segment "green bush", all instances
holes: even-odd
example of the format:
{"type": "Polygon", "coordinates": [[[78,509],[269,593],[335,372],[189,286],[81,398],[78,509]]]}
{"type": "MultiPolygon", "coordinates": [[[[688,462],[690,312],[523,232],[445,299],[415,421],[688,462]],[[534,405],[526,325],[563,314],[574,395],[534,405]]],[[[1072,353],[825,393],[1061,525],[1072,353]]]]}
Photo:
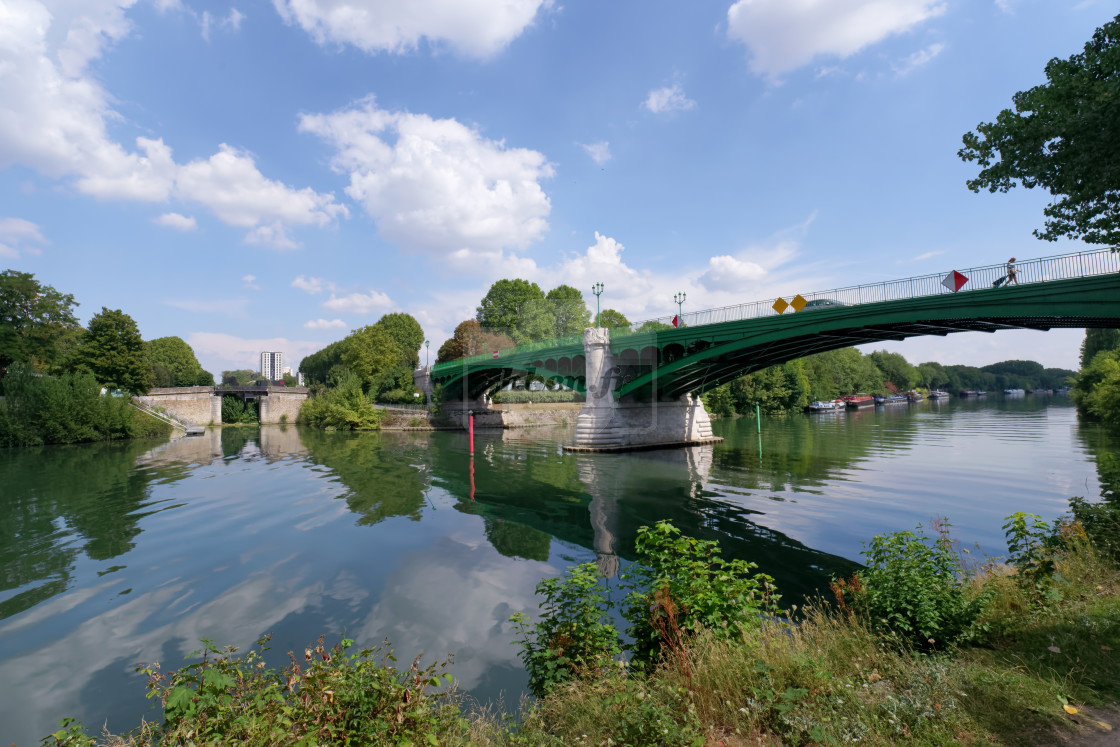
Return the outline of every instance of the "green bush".
{"type": "MultiPolygon", "coordinates": [[[[1073,522],[1080,525],[1088,542],[1114,565],[1120,566],[1120,505],[1110,500],[1090,504],[1084,497],[1072,497],[1069,501],[1073,522]]],[[[1066,546],[1070,545],[1076,533],[1062,532],[1062,524],[1059,524],[1058,540],[1066,546]]]]}
{"type": "Polygon", "coordinates": [[[305,401],[300,410],[299,421],[314,427],[330,430],[379,430],[384,413],[374,407],[362,390],[361,380],[346,369],[337,367],[330,372],[333,387],[305,401]]]}
{"type": "Polygon", "coordinates": [[[330,651],[324,647],[322,637],[298,658],[289,651],[290,664],[278,670],[266,667],[263,656],[269,636],[265,637],[243,658],[235,656],[236,647],[220,649],[204,638],[204,648],[189,655],[202,660],[175,671],[161,673],[158,664],[138,669],[149,676],[148,697],[161,700],[165,720],[160,730],[163,744],[365,744],[410,745],[422,742],[434,744],[441,732],[462,727],[458,708],[444,701],[452,682],[444,662],[421,667],[419,656],[406,671],[398,671],[390,649],[376,648],[349,653],[353,641],[344,639],[330,651]]]}
{"type": "Polygon", "coordinates": [[[621,651],[621,643],[617,630],[609,620],[608,610],[611,606],[602,586],[602,578],[594,562],[568,568],[563,577],[540,580],[535,589],[536,594],[543,597],[541,620],[533,625],[523,613],[514,614],[511,619],[520,638],[514,643],[521,647],[521,657],[530,676],[530,689],[536,696],[544,696],[558,685],[577,679],[598,675],[610,668],[621,651]]]}
{"type": "Polygon", "coordinates": [[[57,377],[37,374],[23,364],[12,364],[2,382],[2,390],[5,398],[0,407],[0,446],[31,446],[43,444],[60,444],[139,437],[166,434],[170,428],[132,407],[128,397],[102,396],[100,384],[89,373],[63,374],[57,377]]]}
{"type": "Polygon", "coordinates": [[[223,424],[257,423],[259,419],[256,406],[252,403],[242,400],[238,395],[223,395],[221,406],[223,424]]]}
{"type": "Polygon", "coordinates": [[[868,567],[857,574],[859,582],[847,587],[847,600],[854,610],[863,610],[872,629],[894,636],[919,649],[943,648],[967,639],[975,634],[974,625],[988,603],[989,597],[986,593],[972,594],[949,536],[949,524],[943,520],[936,523],[936,537],[929,537],[920,526],[913,532],[905,531],[875,536],[863,552],[868,567]]]}
{"type": "Polygon", "coordinates": [[[1051,527],[1039,515],[1017,511],[1008,517],[1003,527],[1009,552],[1008,562],[1017,569],[1016,582],[1038,602],[1050,601],[1052,597],[1055,568],[1051,527]]]}
{"type": "Polygon", "coordinates": [[[749,627],[757,627],[764,616],[777,613],[777,596],[771,576],[753,572],[758,566],[742,560],[723,560],[717,542],[699,540],[685,536],[669,522],[659,522],[653,527],[639,527],[635,545],[638,563],[622,574],[623,587],[629,591],[622,614],[630,624],[628,632],[633,639],[632,649],[635,663],[642,666],[654,664],[662,650],[679,651],[691,635],[705,628],[722,637],[737,638],[749,627]]]}

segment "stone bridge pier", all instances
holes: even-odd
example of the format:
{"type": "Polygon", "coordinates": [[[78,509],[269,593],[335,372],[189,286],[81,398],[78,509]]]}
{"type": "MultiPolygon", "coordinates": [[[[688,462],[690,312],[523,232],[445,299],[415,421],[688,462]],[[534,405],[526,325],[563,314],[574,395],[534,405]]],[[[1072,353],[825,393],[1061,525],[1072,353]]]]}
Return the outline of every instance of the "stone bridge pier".
{"type": "Polygon", "coordinates": [[[692,445],[722,441],[720,437],[713,437],[710,418],[701,400],[687,393],[677,399],[666,401],[631,402],[617,401],[614,393],[618,385],[616,365],[610,347],[609,328],[587,328],[583,340],[586,364],[586,400],[577,419],[574,444],[563,448],[572,451],[620,451],[692,445]]]}

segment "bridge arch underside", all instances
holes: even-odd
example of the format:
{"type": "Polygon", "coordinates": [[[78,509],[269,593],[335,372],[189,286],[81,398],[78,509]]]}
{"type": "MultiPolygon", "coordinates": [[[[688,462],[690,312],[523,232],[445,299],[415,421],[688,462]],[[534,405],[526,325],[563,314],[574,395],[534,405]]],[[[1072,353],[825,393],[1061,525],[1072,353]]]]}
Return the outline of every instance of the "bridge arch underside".
{"type": "Polygon", "coordinates": [[[620,339],[614,352],[615,364],[613,390],[618,401],[673,400],[688,392],[699,394],[751,372],[809,355],[855,345],[969,331],[994,332],[1011,329],[1048,330],[1058,328],[1120,328],[1120,275],[1050,282],[1009,289],[987,289],[956,294],[835,308],[654,333],[657,339],[634,339],[635,345],[626,346],[627,338],[620,339]]]}
{"type": "Polygon", "coordinates": [[[558,382],[569,388],[582,393],[586,392],[585,361],[583,354],[551,357],[538,357],[534,359],[508,360],[496,359],[491,363],[473,363],[467,370],[443,375],[433,373],[433,382],[442,385],[447,398],[479,399],[529,374],[535,374],[558,382]]]}

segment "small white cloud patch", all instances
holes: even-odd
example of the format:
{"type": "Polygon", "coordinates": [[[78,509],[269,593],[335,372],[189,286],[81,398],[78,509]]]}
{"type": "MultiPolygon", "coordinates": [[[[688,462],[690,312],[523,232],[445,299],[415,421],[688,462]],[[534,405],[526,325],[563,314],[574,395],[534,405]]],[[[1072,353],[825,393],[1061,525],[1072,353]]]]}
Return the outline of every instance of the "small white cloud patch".
{"type": "Polygon", "coordinates": [[[577,143],[592,159],[596,164],[601,165],[612,159],[609,147],[609,142],[603,141],[597,143],[589,144],[577,143]]]}
{"type": "Polygon", "coordinates": [[[686,97],[683,90],[679,84],[675,84],[650,91],[642,105],[651,112],[656,114],[670,112],[690,110],[696,106],[696,102],[686,97]]]}
{"type": "Polygon", "coordinates": [[[331,297],[322,304],[324,308],[343,313],[366,314],[392,307],[392,301],[387,295],[371,290],[368,294],[354,293],[340,297],[332,293],[331,297]]]}
{"type": "Polygon", "coordinates": [[[188,217],[174,212],[163,214],[152,220],[158,225],[175,229],[181,231],[189,231],[197,229],[197,220],[192,216],[188,217]]]}
{"type": "Polygon", "coordinates": [[[343,320],[339,319],[330,320],[319,318],[320,319],[311,320],[304,323],[303,327],[309,329],[321,330],[338,329],[343,329],[347,328],[347,324],[343,320]]]}

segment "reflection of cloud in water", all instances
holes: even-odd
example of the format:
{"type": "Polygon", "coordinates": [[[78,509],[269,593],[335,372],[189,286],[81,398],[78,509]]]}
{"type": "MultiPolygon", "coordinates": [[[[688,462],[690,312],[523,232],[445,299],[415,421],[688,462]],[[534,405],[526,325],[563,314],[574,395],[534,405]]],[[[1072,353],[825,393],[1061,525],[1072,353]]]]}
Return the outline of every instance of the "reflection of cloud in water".
{"type": "Polygon", "coordinates": [[[542,577],[556,575],[556,570],[546,564],[525,560],[514,562],[501,556],[485,541],[464,535],[445,537],[423,550],[402,555],[395,569],[386,579],[386,585],[357,638],[370,643],[388,638],[401,658],[423,652],[428,663],[454,652],[455,662],[452,671],[460,688],[469,690],[479,684],[490,668],[504,666],[521,667],[509,620],[513,613],[523,611],[535,616],[534,588],[542,577]]]}
{"type": "MultiPolygon", "coordinates": [[[[59,714],[82,715],[81,708],[96,673],[117,664],[122,672],[131,673],[135,665],[152,663],[176,646],[180,655],[162,663],[164,670],[179,668],[187,654],[198,648],[201,637],[211,638],[219,645],[236,645],[243,653],[260,635],[275,628],[285,617],[320,606],[325,596],[357,606],[370,594],[344,572],[331,581],[305,582],[307,568],[291,568],[290,557],[254,574],[210,599],[191,605],[191,587],[186,581],[172,582],[87,619],[68,634],[0,662],[0,681],[21,683],[18,688],[10,688],[0,700],[0,725],[7,724],[0,736],[2,743],[32,744],[55,727],[59,714]],[[188,602],[184,610],[173,611],[179,601],[188,602]],[[26,732],[6,733],[15,724],[26,732]],[[35,714],[37,721],[30,721],[27,714],[35,714]]],[[[48,617],[104,596],[117,581],[59,596],[30,614],[48,617]]],[[[0,637],[26,625],[24,617],[15,625],[0,626],[0,637]]],[[[138,675],[135,691],[126,697],[141,700],[144,689],[138,675]]],[[[103,712],[87,717],[86,724],[95,730],[103,712]]]]}

